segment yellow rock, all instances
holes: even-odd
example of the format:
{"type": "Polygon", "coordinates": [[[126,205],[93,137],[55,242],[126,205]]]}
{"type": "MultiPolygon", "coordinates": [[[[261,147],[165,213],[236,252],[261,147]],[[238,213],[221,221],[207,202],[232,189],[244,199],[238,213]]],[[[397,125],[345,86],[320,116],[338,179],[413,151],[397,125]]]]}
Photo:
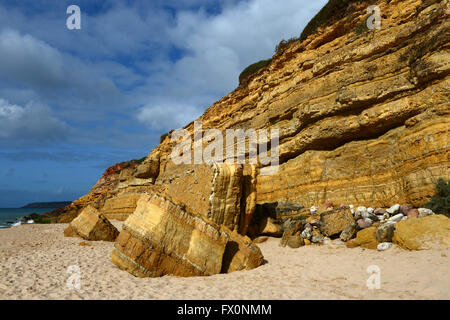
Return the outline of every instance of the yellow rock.
{"type": "Polygon", "coordinates": [[[80,237],[86,240],[95,241],[103,240],[104,241],[115,241],[119,233],[119,231],[100,213],[94,208],[89,206],[88,206],[82,211],[78,217],[74,219],[64,231],[64,235],[68,237],[80,237]]]}
{"type": "Polygon", "coordinates": [[[414,250],[430,249],[434,246],[450,246],[450,219],[443,215],[432,215],[420,218],[403,220],[396,224],[396,228],[394,232],[393,242],[405,249],[414,250]]]}
{"type": "Polygon", "coordinates": [[[120,268],[138,277],[157,277],[165,275],[186,276],[213,275],[222,272],[231,272],[244,269],[252,269],[262,264],[263,257],[258,247],[252,243],[250,239],[239,235],[236,231],[232,232],[224,226],[220,226],[211,221],[186,211],[182,207],[163,197],[157,195],[143,194],[139,200],[135,212],[125,221],[122,231],[117,239],[112,254],[112,261],[120,268]]]}
{"type": "Polygon", "coordinates": [[[375,227],[369,227],[358,232],[355,239],[352,239],[346,242],[346,246],[350,248],[353,248],[359,246],[369,249],[377,249],[377,246],[379,243],[376,238],[376,232],[377,228],[375,227]]]}

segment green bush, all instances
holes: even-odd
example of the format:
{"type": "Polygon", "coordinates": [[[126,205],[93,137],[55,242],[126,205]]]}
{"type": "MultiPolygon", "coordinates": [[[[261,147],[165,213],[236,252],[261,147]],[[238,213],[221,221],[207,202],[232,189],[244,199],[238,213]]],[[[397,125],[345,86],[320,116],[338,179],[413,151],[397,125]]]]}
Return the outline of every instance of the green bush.
{"type": "Polygon", "coordinates": [[[265,67],[271,63],[272,59],[267,59],[269,60],[262,60],[256,63],[252,64],[243,70],[239,76],[239,82],[240,84],[247,78],[259,70],[265,67]]]}
{"type": "Polygon", "coordinates": [[[299,37],[293,37],[287,40],[284,40],[280,41],[280,42],[275,48],[275,53],[279,53],[278,52],[289,44],[295,42],[295,41],[299,41],[299,37]]]}
{"type": "MultiPolygon", "coordinates": [[[[334,19],[337,19],[343,17],[347,14],[347,8],[350,3],[357,2],[363,2],[360,0],[329,0],[327,4],[320,10],[306,26],[300,36],[300,40],[302,41],[310,35],[315,33],[318,29],[318,28],[334,19]]],[[[368,4],[376,2],[374,1],[366,0],[368,4]]]]}
{"type": "Polygon", "coordinates": [[[161,135],[160,138],[160,143],[162,143],[169,134],[170,133],[165,133],[161,135]]]}
{"type": "Polygon", "coordinates": [[[430,209],[437,213],[449,215],[450,213],[450,181],[444,181],[441,177],[436,184],[436,189],[437,193],[432,197],[428,203],[426,203],[425,207],[430,209]]]}

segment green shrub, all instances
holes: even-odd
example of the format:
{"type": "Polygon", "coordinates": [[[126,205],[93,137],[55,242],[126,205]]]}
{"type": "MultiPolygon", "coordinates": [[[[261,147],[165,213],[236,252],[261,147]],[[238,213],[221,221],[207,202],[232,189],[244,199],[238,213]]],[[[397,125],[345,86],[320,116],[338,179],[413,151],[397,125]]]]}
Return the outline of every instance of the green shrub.
{"type": "Polygon", "coordinates": [[[165,133],[161,135],[160,138],[160,143],[162,143],[169,134],[170,133],[165,133]]]}
{"type": "Polygon", "coordinates": [[[282,49],[287,46],[287,45],[296,41],[299,41],[300,38],[298,37],[293,37],[287,40],[285,40],[283,39],[275,48],[275,53],[277,53],[282,49]]]}
{"type": "Polygon", "coordinates": [[[265,67],[271,63],[272,59],[267,59],[269,60],[262,60],[256,63],[252,64],[243,70],[239,76],[239,82],[240,84],[247,78],[259,70],[265,67]]]}
{"type": "Polygon", "coordinates": [[[434,212],[448,215],[450,214],[450,181],[444,181],[441,177],[436,184],[436,189],[437,193],[432,197],[428,203],[426,203],[425,207],[430,209],[434,212]]]}
{"type": "MultiPolygon", "coordinates": [[[[347,8],[350,3],[357,2],[361,2],[361,0],[329,0],[327,4],[320,10],[306,26],[300,36],[300,40],[302,41],[310,35],[315,33],[318,29],[320,27],[326,23],[330,23],[334,19],[338,19],[345,16],[347,13],[347,8]]],[[[375,1],[365,0],[368,4],[376,2],[375,1]]]]}

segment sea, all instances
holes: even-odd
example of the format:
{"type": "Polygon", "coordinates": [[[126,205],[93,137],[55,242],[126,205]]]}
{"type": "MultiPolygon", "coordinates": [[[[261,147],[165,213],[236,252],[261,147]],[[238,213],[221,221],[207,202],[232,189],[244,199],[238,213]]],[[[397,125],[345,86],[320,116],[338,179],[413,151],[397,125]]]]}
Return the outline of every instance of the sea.
{"type": "MultiPolygon", "coordinates": [[[[51,208],[0,208],[0,228],[8,228],[12,226],[16,226],[21,224],[22,217],[30,215],[31,213],[35,213],[40,214],[55,210],[51,208]]],[[[33,223],[32,221],[28,221],[25,223],[33,223]]]]}

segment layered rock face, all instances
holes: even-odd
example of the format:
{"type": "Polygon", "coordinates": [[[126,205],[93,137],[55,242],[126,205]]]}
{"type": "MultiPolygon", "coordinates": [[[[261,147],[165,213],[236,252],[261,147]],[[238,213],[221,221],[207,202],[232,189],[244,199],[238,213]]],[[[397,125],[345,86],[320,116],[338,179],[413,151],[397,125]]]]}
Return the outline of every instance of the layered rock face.
{"type": "Polygon", "coordinates": [[[203,276],[254,268],[262,264],[263,260],[261,252],[249,239],[229,230],[224,225],[220,226],[212,221],[189,212],[183,207],[159,195],[143,194],[139,200],[136,210],[125,222],[112,253],[112,261],[120,268],[129,272],[138,277],[156,277],[164,275],[187,276],[203,276]]]}
{"type": "MultiPolygon", "coordinates": [[[[267,203],[284,202],[306,207],[327,202],[337,204],[355,204],[373,207],[385,207],[396,202],[421,207],[434,193],[434,184],[438,178],[450,179],[449,137],[450,131],[449,85],[450,61],[449,41],[450,27],[448,1],[394,0],[351,2],[343,18],[335,17],[303,41],[291,43],[273,57],[272,63],[249,78],[245,83],[210,107],[199,119],[203,129],[216,129],[224,132],[228,129],[278,129],[280,134],[279,149],[280,164],[277,172],[271,175],[260,175],[263,166],[259,160],[255,165],[237,165],[233,167],[217,167],[206,165],[175,165],[171,159],[171,154],[178,141],[171,141],[170,136],[151,152],[145,161],[138,166],[130,169],[106,188],[93,188],[90,194],[79,201],[79,208],[91,203],[107,215],[124,218],[132,212],[140,193],[158,194],[207,221],[222,225],[241,234],[248,234],[251,229],[252,216],[256,206],[267,203]],[[380,6],[382,20],[380,29],[361,31],[360,25],[365,25],[369,3],[380,6]]],[[[184,128],[194,136],[194,122],[184,128]]],[[[205,267],[189,273],[213,271],[205,267]]]]}
{"type": "Polygon", "coordinates": [[[69,225],[64,231],[64,235],[68,237],[80,237],[86,240],[97,241],[115,241],[118,235],[119,235],[119,231],[107,220],[105,216],[100,213],[94,208],[88,205],[69,225]]]}

